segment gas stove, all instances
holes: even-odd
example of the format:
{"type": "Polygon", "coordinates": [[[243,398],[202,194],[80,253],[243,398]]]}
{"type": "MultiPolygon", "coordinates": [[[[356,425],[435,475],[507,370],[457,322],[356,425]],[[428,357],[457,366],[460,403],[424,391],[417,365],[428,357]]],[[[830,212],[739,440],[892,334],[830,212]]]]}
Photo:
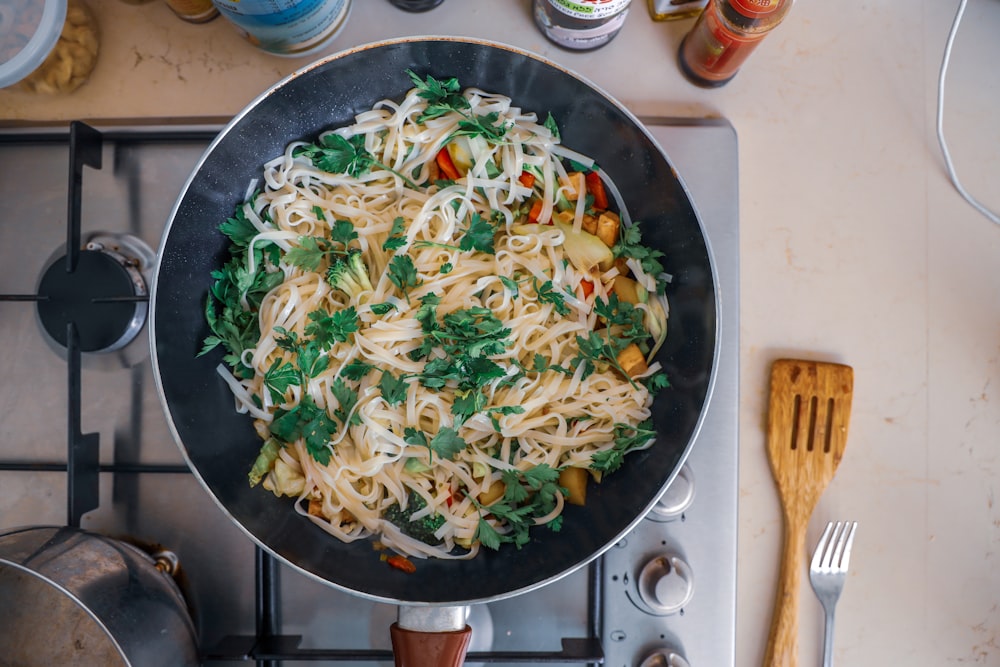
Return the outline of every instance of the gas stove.
{"type": "MultiPolygon", "coordinates": [[[[388,628],[397,610],[317,584],[259,549],[220,511],[184,465],[161,410],[152,378],[145,322],[147,289],[160,237],[177,193],[220,125],[74,126],[0,128],[0,158],[6,166],[0,188],[4,214],[0,227],[0,361],[5,376],[0,386],[0,530],[25,525],[69,525],[143,544],[165,546],[180,559],[178,581],[193,611],[203,665],[253,661],[261,665],[295,664],[350,665],[392,664],[388,628]],[[65,313],[51,305],[67,294],[103,302],[98,312],[65,313]],[[86,281],[64,279],[70,263],[89,277],[86,281]]],[[[718,369],[705,421],[683,469],[644,521],[590,566],[529,594],[469,608],[473,639],[466,664],[539,664],[695,667],[734,665],[735,647],[739,351],[737,137],[724,120],[643,118],[687,186],[702,219],[716,265],[720,308],[718,369]]]]}

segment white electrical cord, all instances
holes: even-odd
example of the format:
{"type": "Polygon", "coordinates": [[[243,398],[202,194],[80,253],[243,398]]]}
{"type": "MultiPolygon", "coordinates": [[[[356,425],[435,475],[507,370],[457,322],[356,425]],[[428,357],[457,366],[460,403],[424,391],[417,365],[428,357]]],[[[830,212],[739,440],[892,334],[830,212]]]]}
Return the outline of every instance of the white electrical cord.
{"type": "Polygon", "coordinates": [[[968,0],[961,0],[946,42],[939,76],[937,96],[937,120],[936,124],[937,136],[943,155],[948,174],[955,188],[964,199],[977,210],[994,223],[1000,224],[1000,217],[982,204],[966,191],[962,185],[955,170],[945,139],[943,127],[943,117],[945,93],[945,79],[955,38],[967,5],[968,0]]]}

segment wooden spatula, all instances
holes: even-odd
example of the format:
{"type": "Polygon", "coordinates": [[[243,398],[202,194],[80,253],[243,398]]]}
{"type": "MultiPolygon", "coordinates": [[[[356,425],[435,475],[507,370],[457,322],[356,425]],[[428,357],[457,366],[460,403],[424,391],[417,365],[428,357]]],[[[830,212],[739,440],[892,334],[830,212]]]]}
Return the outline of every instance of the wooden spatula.
{"type": "Polygon", "coordinates": [[[767,439],[768,455],[783,509],[784,533],[780,574],[764,667],[794,667],[797,663],[798,607],[801,576],[804,566],[806,529],[817,502],[833,476],[844,454],[850,416],[853,390],[853,371],[851,367],[839,364],[787,359],[774,361],[771,372],[767,439]]]}

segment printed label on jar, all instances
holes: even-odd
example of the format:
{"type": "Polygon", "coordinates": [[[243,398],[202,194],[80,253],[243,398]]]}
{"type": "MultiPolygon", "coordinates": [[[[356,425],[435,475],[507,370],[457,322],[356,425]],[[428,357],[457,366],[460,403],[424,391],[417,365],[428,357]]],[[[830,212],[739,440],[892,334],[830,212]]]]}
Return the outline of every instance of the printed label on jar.
{"type": "Polygon", "coordinates": [[[216,6],[225,17],[245,32],[249,41],[263,49],[279,55],[302,55],[320,47],[342,27],[350,7],[349,0],[212,0],[216,6]]]}
{"type": "Polygon", "coordinates": [[[781,0],[729,0],[730,4],[738,11],[749,17],[755,17],[767,14],[776,11],[782,3],[781,0]]]}
{"type": "Polygon", "coordinates": [[[572,17],[586,20],[590,19],[597,20],[612,16],[627,9],[632,0],[548,0],[549,4],[560,12],[572,17]]]}

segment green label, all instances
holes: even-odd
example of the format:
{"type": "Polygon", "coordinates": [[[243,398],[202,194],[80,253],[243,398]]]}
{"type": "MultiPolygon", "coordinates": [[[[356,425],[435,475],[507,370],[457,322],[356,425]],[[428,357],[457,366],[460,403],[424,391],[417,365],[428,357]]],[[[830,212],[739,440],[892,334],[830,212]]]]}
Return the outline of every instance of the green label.
{"type": "Polygon", "coordinates": [[[558,5],[572,11],[581,13],[590,14],[594,13],[594,7],[592,6],[585,5],[569,0],[552,0],[553,4],[558,5]]]}

